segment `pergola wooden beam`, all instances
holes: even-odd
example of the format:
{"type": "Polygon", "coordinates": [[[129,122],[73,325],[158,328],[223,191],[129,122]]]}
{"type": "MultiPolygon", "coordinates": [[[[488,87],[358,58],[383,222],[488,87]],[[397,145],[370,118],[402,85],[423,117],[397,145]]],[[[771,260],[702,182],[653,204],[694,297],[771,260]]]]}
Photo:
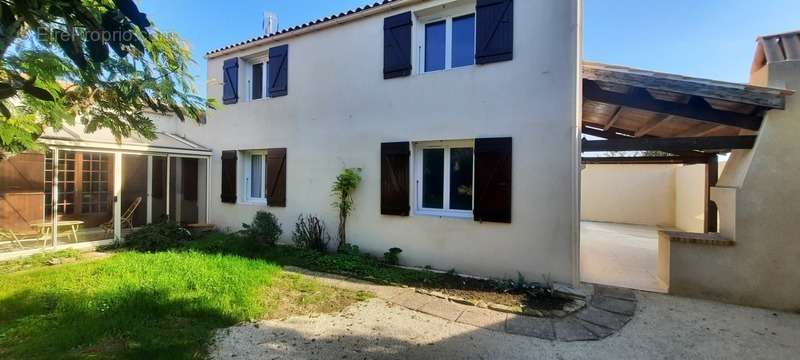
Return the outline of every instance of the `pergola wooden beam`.
{"type": "Polygon", "coordinates": [[[653,120],[639,129],[634,133],[634,137],[638,138],[648,134],[649,133],[654,130],[667,121],[668,121],[674,117],[671,115],[665,115],[667,116],[662,116],[653,120]]]}
{"type": "Polygon", "coordinates": [[[709,150],[751,149],[754,145],[757,136],[722,136],[718,137],[669,138],[622,138],[603,140],[582,140],[582,152],[607,151],[639,151],[658,150],[668,152],[678,151],[709,150]]]}
{"type": "Polygon", "coordinates": [[[702,124],[698,124],[677,135],[677,137],[698,137],[705,136],[713,132],[725,127],[724,125],[703,123],[702,124]]]}
{"type": "Polygon", "coordinates": [[[754,115],[715,109],[703,98],[696,96],[690,96],[688,103],[673,102],[656,99],[644,88],[630,86],[629,93],[621,93],[604,90],[593,80],[583,79],[583,96],[587,100],[644,110],[669,115],[677,116],[751,130],[759,130],[762,121],[762,117],[754,115]]]}
{"type": "MultiPolygon", "coordinates": [[[[606,139],[628,139],[632,137],[633,133],[624,129],[612,128],[608,131],[604,131],[588,126],[584,123],[582,127],[582,133],[606,139]]],[[[702,155],[704,154],[694,151],[665,151],[674,155],[691,157],[694,156],[702,155]]],[[[649,135],[644,135],[643,138],[656,138],[656,137],[649,135]]],[[[598,128],[600,125],[596,125],[598,128]]]]}
{"type": "Polygon", "coordinates": [[[706,164],[705,199],[705,205],[704,228],[705,232],[708,233],[718,232],[718,212],[717,205],[710,198],[710,188],[717,185],[718,179],[718,157],[715,155],[708,158],[706,164]]]}
{"type": "Polygon", "coordinates": [[[608,122],[603,128],[604,131],[607,131],[612,128],[615,123],[620,119],[622,114],[623,114],[624,108],[623,106],[618,106],[616,110],[609,120],[608,122]]]}
{"type": "Polygon", "coordinates": [[[744,84],[731,83],[698,78],[692,78],[684,76],[602,64],[585,62],[582,67],[582,77],[586,79],[636,87],[640,87],[663,91],[678,93],[722,100],[738,103],[748,104],[766,108],[785,109],[785,96],[792,95],[791,91],[780,89],[767,88],[744,84]]]}
{"type": "Polygon", "coordinates": [[[697,155],[699,156],[666,156],[616,157],[582,157],[582,163],[587,164],[707,164],[709,156],[697,155]]]}

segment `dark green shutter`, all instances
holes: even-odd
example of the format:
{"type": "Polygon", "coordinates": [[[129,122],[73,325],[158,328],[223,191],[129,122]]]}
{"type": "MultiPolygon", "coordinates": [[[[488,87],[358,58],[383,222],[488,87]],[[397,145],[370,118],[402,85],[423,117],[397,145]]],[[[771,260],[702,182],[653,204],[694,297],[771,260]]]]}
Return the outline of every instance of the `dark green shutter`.
{"type": "Polygon", "coordinates": [[[267,171],[266,178],[267,180],[265,184],[266,188],[267,204],[271,207],[286,207],[286,170],[287,148],[274,148],[272,149],[267,149],[267,171]]]}
{"type": "Polygon", "coordinates": [[[224,60],[223,69],[223,104],[235,104],[238,100],[238,58],[224,60]]]}
{"type": "Polygon", "coordinates": [[[288,96],[288,49],[289,49],[288,45],[282,45],[269,49],[268,76],[269,82],[269,96],[272,97],[288,96]]]}
{"type": "Polygon", "coordinates": [[[476,64],[484,64],[512,60],[513,56],[513,0],[478,0],[476,6],[476,64]]]}
{"type": "Polygon", "coordinates": [[[221,158],[221,201],[224,203],[236,203],[237,193],[236,187],[237,175],[237,151],[233,150],[223,151],[221,158]]]}
{"type": "Polygon", "coordinates": [[[409,180],[410,142],[392,142],[390,143],[382,143],[380,156],[381,166],[381,214],[390,215],[408,216],[410,211],[409,192],[409,180]]]}
{"type": "Polygon", "coordinates": [[[389,17],[384,19],[384,64],[383,71],[385,79],[407,76],[410,75],[412,67],[411,48],[411,36],[412,22],[411,13],[407,12],[389,17]]]}
{"type": "Polygon", "coordinates": [[[512,138],[482,138],[475,141],[475,192],[473,216],[475,221],[511,223],[512,195],[512,138]]]}

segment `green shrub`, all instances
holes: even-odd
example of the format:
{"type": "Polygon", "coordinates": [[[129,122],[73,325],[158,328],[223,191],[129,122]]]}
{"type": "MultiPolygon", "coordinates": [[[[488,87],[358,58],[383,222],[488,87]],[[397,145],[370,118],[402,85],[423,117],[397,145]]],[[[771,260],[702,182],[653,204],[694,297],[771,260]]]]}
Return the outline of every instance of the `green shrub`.
{"type": "Polygon", "coordinates": [[[312,215],[305,216],[301,214],[298,218],[293,235],[293,240],[297,247],[299,248],[315,250],[321,252],[326,252],[328,248],[328,244],[330,240],[330,236],[327,232],[324,222],[317,217],[312,215]]]}
{"type": "Polygon", "coordinates": [[[156,251],[161,251],[176,247],[179,245],[192,239],[191,233],[187,229],[183,228],[174,221],[164,220],[165,221],[146,225],[125,236],[125,246],[141,251],[149,252],[156,251]]]}
{"type": "Polygon", "coordinates": [[[393,247],[394,248],[390,248],[388,252],[384,253],[384,259],[387,264],[392,265],[398,265],[399,263],[399,254],[403,251],[399,248],[393,247]]]}
{"type": "Polygon", "coordinates": [[[283,233],[280,224],[275,216],[271,213],[263,211],[258,211],[255,216],[251,224],[242,223],[244,229],[240,232],[242,236],[249,240],[254,245],[261,247],[273,247],[283,233]]]}
{"type": "Polygon", "coordinates": [[[346,255],[359,256],[363,255],[362,254],[359,247],[357,245],[347,244],[343,244],[343,246],[340,242],[340,245],[337,251],[338,253],[346,255]]]}
{"type": "Polygon", "coordinates": [[[339,240],[338,249],[347,245],[346,236],[346,224],[347,218],[353,209],[353,194],[361,181],[361,168],[346,168],[338,175],[332,187],[332,195],[334,198],[332,205],[339,210],[339,219],[338,234],[339,240]]]}

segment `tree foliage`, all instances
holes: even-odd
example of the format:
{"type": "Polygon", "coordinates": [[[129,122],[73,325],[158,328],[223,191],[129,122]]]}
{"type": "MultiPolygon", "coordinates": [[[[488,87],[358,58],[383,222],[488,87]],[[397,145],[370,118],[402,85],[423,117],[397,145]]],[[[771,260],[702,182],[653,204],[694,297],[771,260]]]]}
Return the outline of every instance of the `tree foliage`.
{"type": "Polygon", "coordinates": [[[197,96],[189,68],[192,62],[189,48],[176,34],[158,31],[132,0],[0,0],[0,152],[16,153],[36,147],[36,140],[46,128],[58,129],[65,123],[81,122],[89,133],[101,128],[109,129],[118,139],[136,134],[152,139],[155,135],[154,123],[144,114],[147,110],[162,113],[173,113],[181,119],[191,118],[199,121],[205,108],[214,106],[213,102],[197,96]]]}
{"type": "Polygon", "coordinates": [[[338,175],[332,187],[332,195],[334,198],[332,205],[339,210],[339,224],[338,231],[339,241],[338,248],[341,249],[347,245],[346,238],[346,220],[353,208],[353,200],[352,196],[355,190],[361,181],[361,168],[346,168],[338,175]]]}

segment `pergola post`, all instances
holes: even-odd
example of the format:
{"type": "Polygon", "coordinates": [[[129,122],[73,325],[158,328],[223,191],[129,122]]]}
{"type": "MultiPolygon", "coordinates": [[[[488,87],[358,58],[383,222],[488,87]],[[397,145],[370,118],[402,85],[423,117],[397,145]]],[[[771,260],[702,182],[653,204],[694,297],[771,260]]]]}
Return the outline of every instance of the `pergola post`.
{"type": "Polygon", "coordinates": [[[704,228],[706,233],[711,233],[718,232],[718,219],[717,206],[710,198],[710,188],[717,185],[718,177],[718,156],[714,154],[707,159],[706,167],[705,205],[704,228]]]}

